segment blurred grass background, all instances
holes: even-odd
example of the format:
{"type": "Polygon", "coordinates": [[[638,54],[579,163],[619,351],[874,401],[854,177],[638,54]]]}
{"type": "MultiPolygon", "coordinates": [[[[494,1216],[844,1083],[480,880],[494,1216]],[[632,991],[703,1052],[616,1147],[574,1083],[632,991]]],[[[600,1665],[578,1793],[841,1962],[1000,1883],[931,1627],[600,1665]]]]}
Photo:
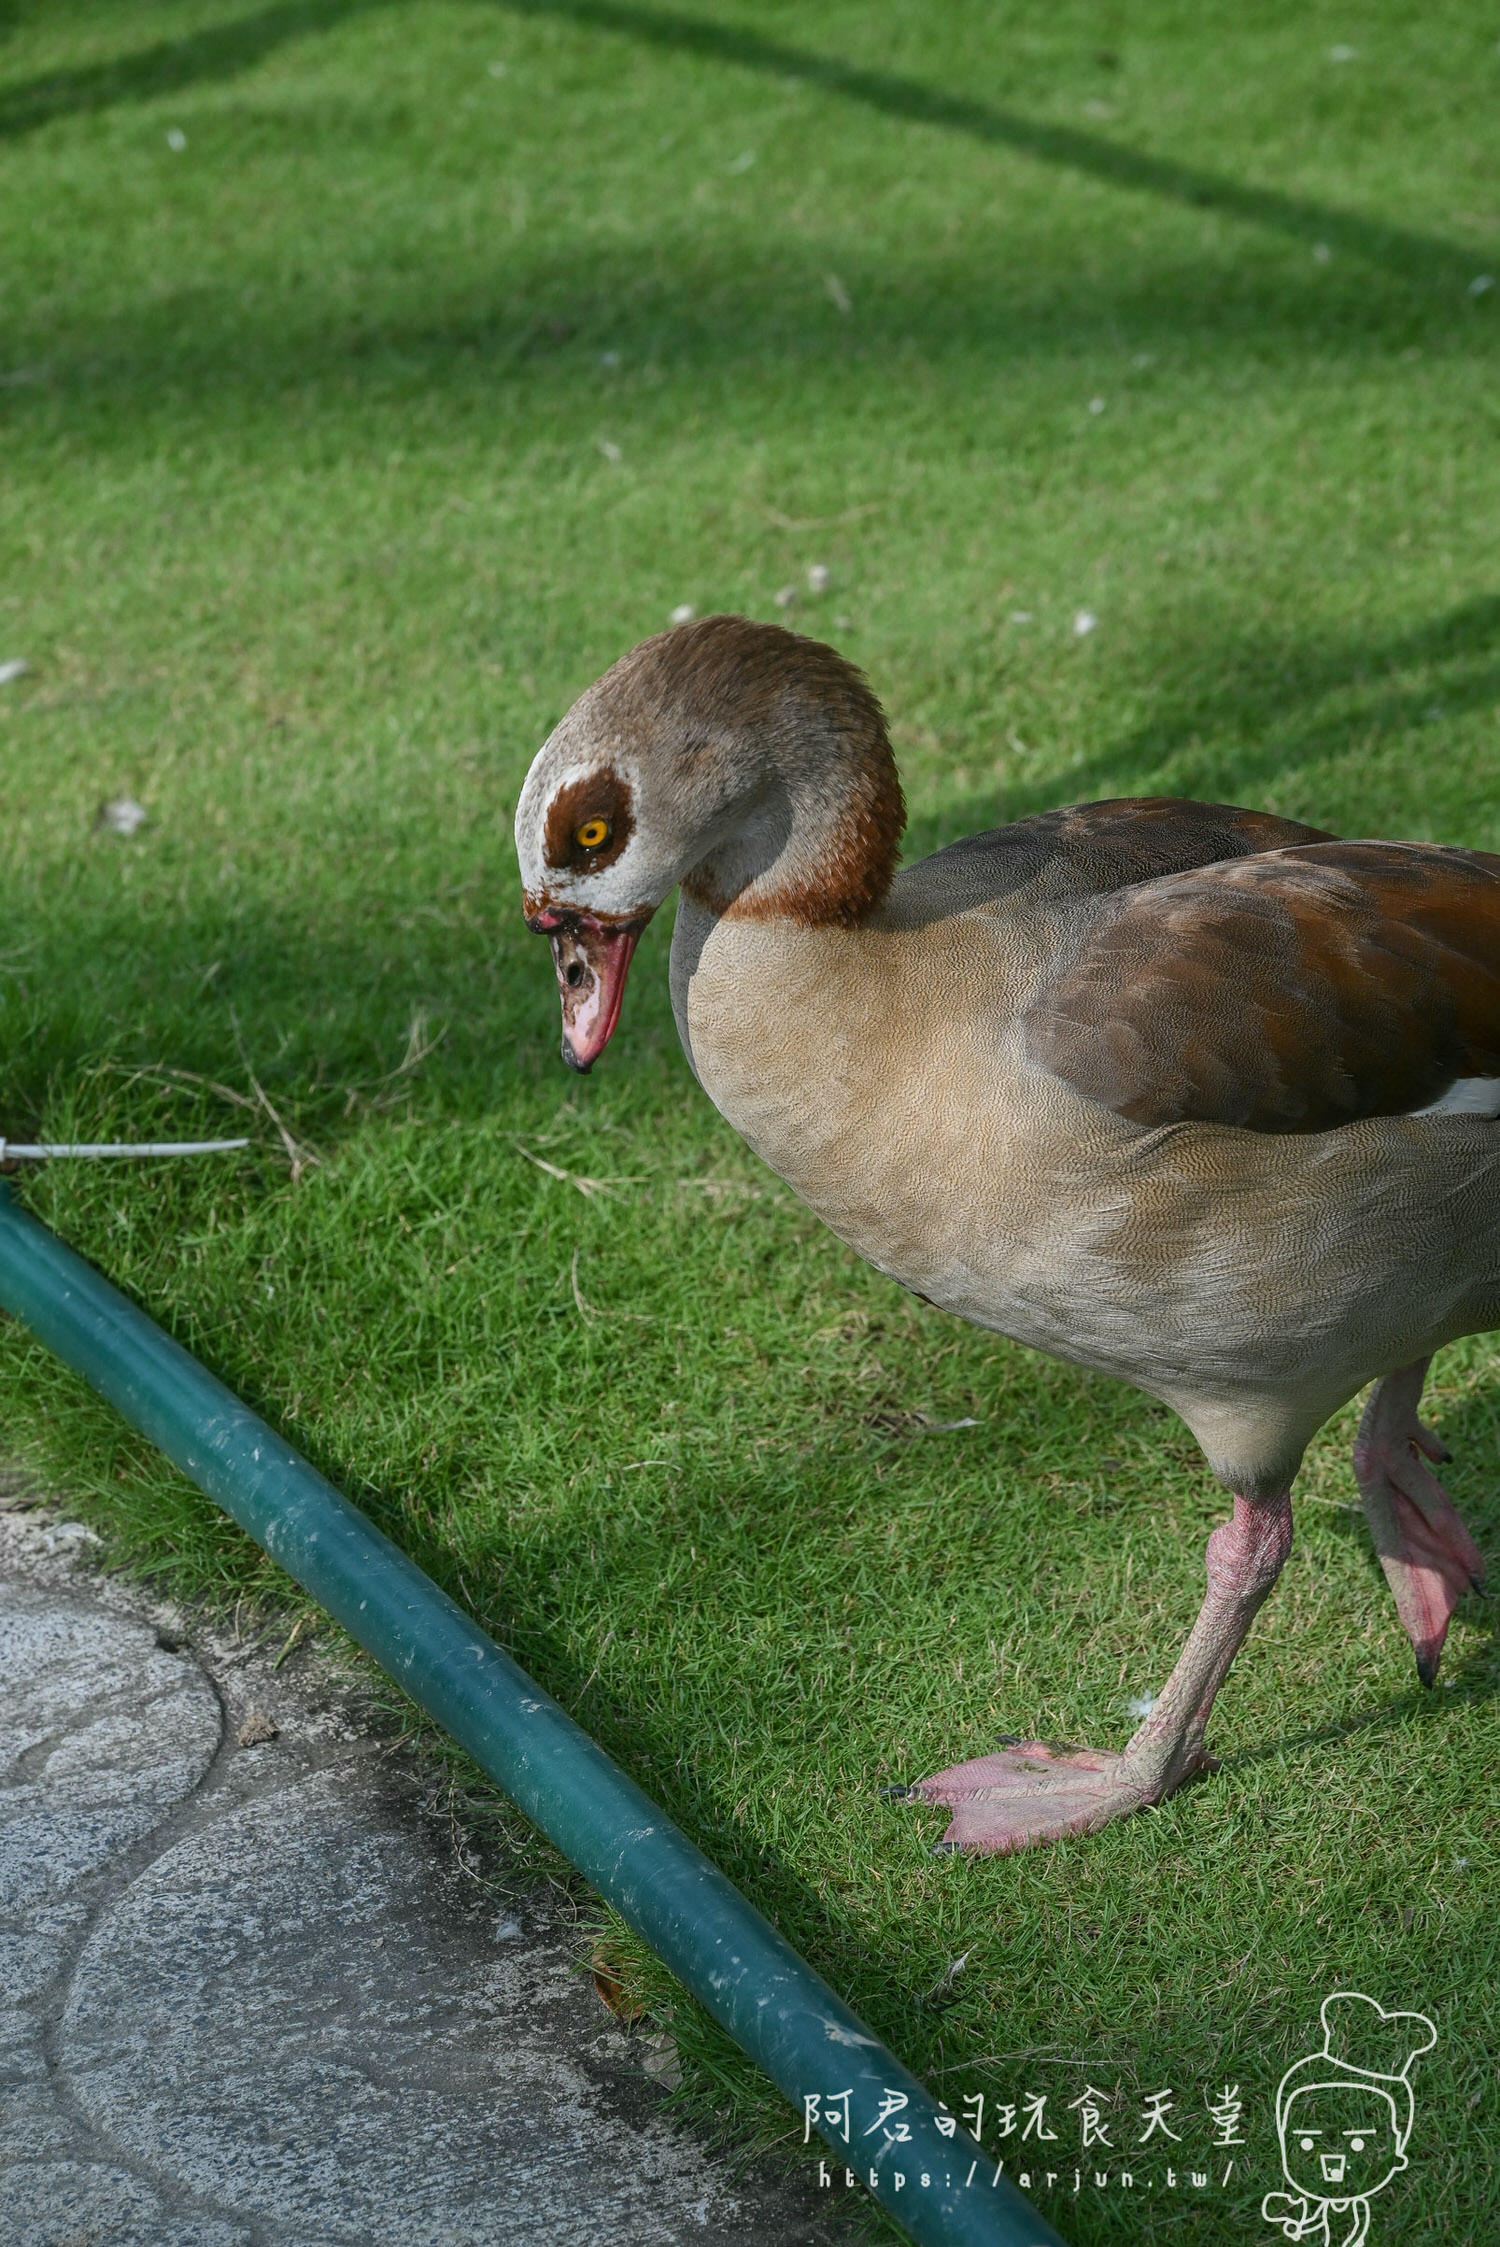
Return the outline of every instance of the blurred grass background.
{"type": "MultiPolygon", "coordinates": [[[[560,1071],[550,962],[521,926],[508,821],[530,755],[576,692],[680,603],[785,618],[865,665],[890,712],[913,809],[911,850],[1076,796],[1171,789],[1253,803],[1341,830],[1500,847],[1498,22],[1467,5],[1019,5],[411,0],[11,0],[0,6],[0,655],[30,668],[0,691],[0,1125],[9,1137],[254,1130],[246,1161],[28,1176],[25,1197],[291,1436],[575,1711],[940,2092],[1001,2106],[1045,2090],[1064,2183],[1037,2196],[1073,2238],[1241,2240],[1276,2186],[1273,2086],[1339,1985],[1436,2015],[1409,2176],[1375,2215],[1413,2243],[1488,2238],[1494,2127],[1495,1643],[1479,1602],[1456,1623],[1440,1691],[1424,1699],[1353,1502],[1344,1416],[1309,1461],[1295,1558],[1220,1701],[1221,1775],[1111,1833],[1003,1863],[931,1858],[936,1819],[880,1802],[878,1788],[1035,1728],[1117,1745],[1191,1622],[1218,1497],[1184,1432],[1152,1403],[932,1314],[850,1259],[743,1152],[693,1089],[669,1022],[665,918],[648,934],[610,1059],[584,1084],[560,1071]],[[1227,2185],[1138,2196],[1070,2189],[1083,2084],[1110,2090],[1114,2147],[1131,2148],[1146,2091],[1175,2088],[1184,2161],[1207,2160],[1206,2098],[1238,2082],[1248,2138],[1227,2185]],[[124,795],[150,815],[129,839],[97,821],[124,795]]],[[[293,1612],[270,1564],[11,1328],[0,1374],[7,1446],[59,1481],[120,1562],[193,1595],[293,1612]]],[[[1493,1551],[1500,1444],[1493,1344],[1447,1352],[1434,1387],[1458,1502],[1493,1551]]],[[[617,1934],[688,2060],[688,2094],[748,2142],[784,2135],[787,2113],[617,1934]]],[[[518,1867],[547,1859],[512,1822],[518,1867]]]]}

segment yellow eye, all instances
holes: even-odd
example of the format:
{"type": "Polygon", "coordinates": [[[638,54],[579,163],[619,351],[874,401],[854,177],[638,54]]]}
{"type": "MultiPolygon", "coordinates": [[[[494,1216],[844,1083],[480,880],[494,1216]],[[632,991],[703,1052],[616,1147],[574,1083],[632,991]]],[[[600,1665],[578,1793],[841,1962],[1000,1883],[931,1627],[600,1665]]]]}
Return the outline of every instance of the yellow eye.
{"type": "Polygon", "coordinates": [[[575,832],[574,841],[580,847],[587,850],[597,850],[609,841],[612,827],[607,819],[596,816],[585,821],[575,832]]]}

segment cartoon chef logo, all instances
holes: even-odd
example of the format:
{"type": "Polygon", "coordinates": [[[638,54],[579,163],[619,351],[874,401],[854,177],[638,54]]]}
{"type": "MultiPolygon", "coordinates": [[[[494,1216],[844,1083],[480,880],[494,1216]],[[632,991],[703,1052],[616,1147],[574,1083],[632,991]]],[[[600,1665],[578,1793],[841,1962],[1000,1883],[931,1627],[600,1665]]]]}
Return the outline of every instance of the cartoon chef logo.
{"type": "Polygon", "coordinates": [[[1410,2072],[1416,2060],[1436,2043],[1436,2028],[1426,2016],[1413,2012],[1389,2013],[1362,1993],[1341,1990],[1322,2003],[1323,2048],[1294,2062],[1281,2079],[1277,2095],[1277,2124],[1284,2172],[1293,2192],[1266,2194],[1261,2214],[1290,2240],[1317,2242],[1317,2247],[1363,2247],[1370,2228],[1370,2200],[1407,2166],[1406,2147],[1415,2117],[1410,2072]]]}

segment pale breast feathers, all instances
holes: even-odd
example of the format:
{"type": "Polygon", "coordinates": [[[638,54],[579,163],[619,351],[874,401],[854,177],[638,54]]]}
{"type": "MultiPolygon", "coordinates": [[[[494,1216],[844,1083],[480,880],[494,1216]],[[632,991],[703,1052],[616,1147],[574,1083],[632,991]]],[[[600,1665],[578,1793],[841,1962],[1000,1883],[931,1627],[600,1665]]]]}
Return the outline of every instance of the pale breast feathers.
{"type": "Polygon", "coordinates": [[[1273,850],[1152,880],[1101,899],[1025,1021],[1026,1048],[1033,1059],[1118,1114],[1149,1127],[1195,1120],[1278,1133],[1317,1132],[1364,1117],[1414,1112],[1442,1099],[1460,1080],[1500,1077],[1500,856],[1421,844],[1327,842],[1273,850]]]}

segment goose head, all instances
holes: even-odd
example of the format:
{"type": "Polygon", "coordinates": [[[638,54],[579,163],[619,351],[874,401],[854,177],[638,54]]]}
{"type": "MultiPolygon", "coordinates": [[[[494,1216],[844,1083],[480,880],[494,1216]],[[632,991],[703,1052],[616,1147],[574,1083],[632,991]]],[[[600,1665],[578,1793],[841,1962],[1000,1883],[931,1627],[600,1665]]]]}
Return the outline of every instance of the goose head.
{"type": "Polygon", "coordinates": [[[630,961],[642,930],[675,886],[713,914],[852,926],[881,904],[892,878],[905,816],[883,714],[863,676],[832,648],[781,628],[734,616],[711,616],[657,635],[632,649],[578,699],[538,752],[522,790],[514,823],[527,923],[551,942],[562,1005],[562,1059],[587,1072],[616,1027],[630,961]]]}

